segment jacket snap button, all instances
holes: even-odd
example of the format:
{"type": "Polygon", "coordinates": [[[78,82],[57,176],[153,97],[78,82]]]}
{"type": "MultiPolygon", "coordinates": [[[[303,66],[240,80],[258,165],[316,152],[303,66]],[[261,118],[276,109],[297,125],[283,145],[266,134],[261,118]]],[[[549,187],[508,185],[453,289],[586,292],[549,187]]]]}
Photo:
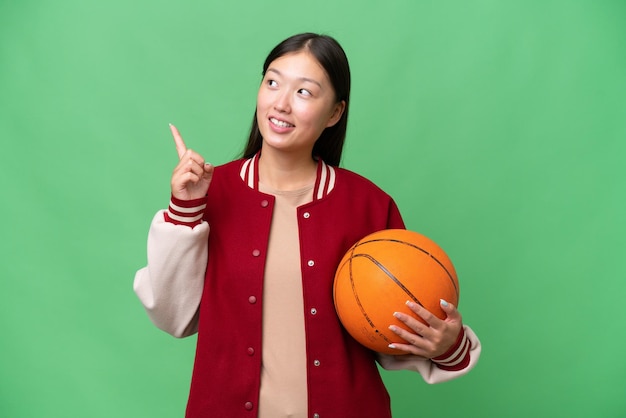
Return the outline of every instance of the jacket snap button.
{"type": "Polygon", "coordinates": [[[248,355],[252,356],[253,354],[254,356],[255,351],[253,347],[248,347],[247,351],[248,355]]]}
{"type": "Polygon", "coordinates": [[[248,402],[245,403],[244,406],[246,410],[252,410],[253,406],[253,403],[248,401],[248,402]]]}
{"type": "Polygon", "coordinates": [[[258,299],[254,296],[250,296],[248,300],[250,304],[255,304],[257,300],[258,299]]]}
{"type": "Polygon", "coordinates": [[[269,204],[270,203],[266,200],[262,200],[261,202],[261,206],[263,207],[267,207],[269,204]]]}
{"type": "Polygon", "coordinates": [[[310,311],[312,315],[316,315],[317,312],[316,308],[312,308],[310,311]]]}
{"type": "Polygon", "coordinates": [[[318,413],[314,413],[313,416],[313,418],[320,418],[320,415],[318,413]]]}
{"type": "Polygon", "coordinates": [[[309,260],[307,264],[311,267],[315,265],[313,264],[315,264],[313,260],[309,260]]]}
{"type": "Polygon", "coordinates": [[[305,212],[303,215],[304,218],[306,219],[310,218],[310,214],[309,212],[305,212]]]}
{"type": "Polygon", "coordinates": [[[314,360],[314,365],[316,366],[320,366],[320,364],[321,364],[319,360],[314,360]]]}
{"type": "Polygon", "coordinates": [[[260,254],[260,250],[256,249],[252,251],[252,255],[255,257],[258,257],[260,254]]]}

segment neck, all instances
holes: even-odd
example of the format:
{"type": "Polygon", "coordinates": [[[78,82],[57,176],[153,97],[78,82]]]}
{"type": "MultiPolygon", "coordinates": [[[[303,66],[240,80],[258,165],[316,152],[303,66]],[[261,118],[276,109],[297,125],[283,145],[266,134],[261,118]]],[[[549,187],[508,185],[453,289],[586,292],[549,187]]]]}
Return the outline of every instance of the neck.
{"type": "Polygon", "coordinates": [[[315,182],[317,171],[317,162],[312,158],[310,154],[297,157],[274,152],[263,150],[259,162],[259,178],[262,183],[271,188],[276,190],[285,191],[297,190],[315,182]]]}

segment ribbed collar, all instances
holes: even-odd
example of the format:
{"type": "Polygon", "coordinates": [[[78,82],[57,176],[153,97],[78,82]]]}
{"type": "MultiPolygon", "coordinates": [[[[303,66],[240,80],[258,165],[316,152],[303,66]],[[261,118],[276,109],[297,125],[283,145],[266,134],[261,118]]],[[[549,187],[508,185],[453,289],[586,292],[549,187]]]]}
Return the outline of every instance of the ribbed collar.
{"type": "MultiPolygon", "coordinates": [[[[334,167],[328,165],[322,160],[318,158],[317,173],[316,180],[313,192],[313,201],[324,198],[335,188],[336,174],[334,167]]],[[[252,157],[243,162],[240,172],[240,177],[247,185],[249,187],[259,192],[259,165],[260,151],[252,157]]]]}

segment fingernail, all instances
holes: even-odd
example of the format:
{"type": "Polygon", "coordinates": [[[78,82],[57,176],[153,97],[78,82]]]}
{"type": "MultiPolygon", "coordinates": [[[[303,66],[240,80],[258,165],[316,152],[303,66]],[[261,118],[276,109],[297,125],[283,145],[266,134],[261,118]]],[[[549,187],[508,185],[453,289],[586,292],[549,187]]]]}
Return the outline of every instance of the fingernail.
{"type": "Polygon", "coordinates": [[[388,347],[394,349],[396,348],[395,344],[392,343],[388,345],[388,347]]]}
{"type": "Polygon", "coordinates": [[[396,331],[397,329],[398,328],[394,325],[390,325],[388,328],[392,331],[396,331]]]}
{"type": "Polygon", "coordinates": [[[448,302],[443,299],[440,299],[440,302],[441,306],[446,307],[448,306],[448,302]]]}
{"type": "Polygon", "coordinates": [[[393,315],[394,317],[399,318],[400,316],[401,315],[397,312],[394,312],[393,315]]]}
{"type": "Polygon", "coordinates": [[[406,305],[410,307],[414,306],[414,302],[413,302],[409,300],[408,299],[405,303],[406,305]]]}

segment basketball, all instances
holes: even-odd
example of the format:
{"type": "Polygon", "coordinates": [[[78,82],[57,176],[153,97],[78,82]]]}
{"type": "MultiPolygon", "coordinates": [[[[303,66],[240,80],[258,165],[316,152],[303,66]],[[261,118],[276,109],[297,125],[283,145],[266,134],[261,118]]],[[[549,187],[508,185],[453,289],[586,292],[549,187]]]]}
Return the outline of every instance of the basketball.
{"type": "Polygon", "coordinates": [[[459,294],[459,285],[455,269],[447,254],[432,240],[416,232],[399,229],[389,229],[376,232],[361,239],[349,249],[340,262],[335,275],[333,294],[336,311],[341,322],[350,335],[363,345],[377,352],[387,354],[405,354],[401,351],[387,347],[391,342],[404,342],[387,327],[393,324],[412,332],[406,325],[393,316],[393,312],[403,312],[425,322],[414,314],[405,303],[409,300],[421,305],[440,319],[445,319],[446,313],[440,308],[440,298],[458,306],[459,294]]]}

